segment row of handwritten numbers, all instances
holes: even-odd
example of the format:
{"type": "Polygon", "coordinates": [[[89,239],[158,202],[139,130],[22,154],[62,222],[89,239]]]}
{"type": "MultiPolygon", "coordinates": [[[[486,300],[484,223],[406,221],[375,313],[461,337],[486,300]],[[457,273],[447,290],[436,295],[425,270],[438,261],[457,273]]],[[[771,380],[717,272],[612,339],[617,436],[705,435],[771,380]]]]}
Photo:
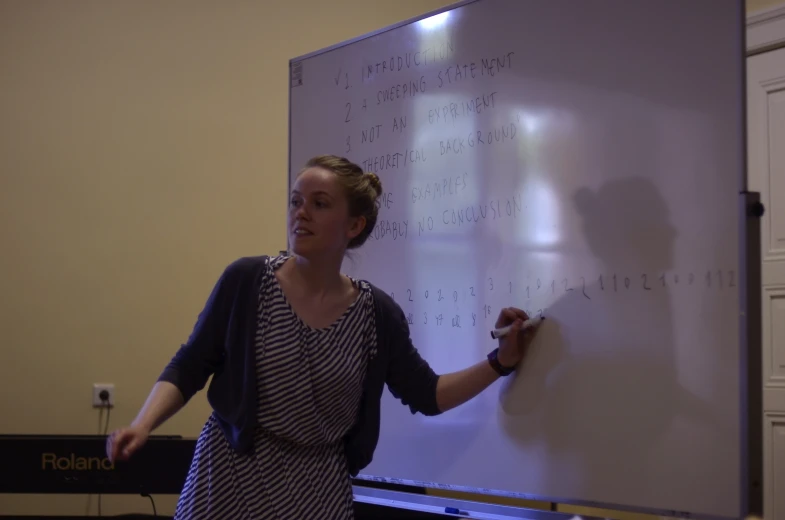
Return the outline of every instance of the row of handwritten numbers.
{"type": "MultiPolygon", "coordinates": [[[[736,287],[735,271],[718,271],[707,271],[703,277],[703,282],[707,288],[736,287]]],[[[596,281],[601,291],[611,290],[617,293],[621,287],[628,290],[633,287],[633,280],[627,276],[622,278],[615,274],[607,277],[600,275],[596,281]]],[[[679,285],[682,281],[677,273],[669,277],[663,274],[653,280],[648,274],[642,274],[639,279],[640,287],[645,290],[652,290],[655,286],[667,287],[669,283],[679,285]]],[[[558,286],[560,292],[567,293],[575,289],[569,282],[569,278],[564,278],[559,282],[552,280],[546,287],[550,288],[551,294],[556,295],[558,286]]],[[[541,279],[537,279],[534,287],[528,284],[525,288],[527,298],[531,297],[532,292],[536,293],[544,288],[541,279]]],[[[591,299],[587,291],[585,277],[580,277],[580,286],[582,293],[586,298],[591,299]]],[[[689,287],[695,285],[696,277],[694,273],[688,273],[686,282],[689,287]]],[[[497,288],[492,277],[488,277],[487,291],[493,291],[497,288]]],[[[442,301],[446,299],[441,288],[436,290],[436,301],[442,301]]],[[[407,301],[411,302],[415,301],[411,289],[407,289],[407,301]]],[[[455,289],[452,293],[452,301],[457,302],[459,298],[459,292],[455,289]]],[[[515,285],[510,280],[507,284],[507,292],[511,294],[515,285]]],[[[469,286],[469,296],[476,296],[475,287],[469,286]]],[[[430,297],[430,292],[426,289],[423,294],[426,299],[430,297]]],[[[390,294],[395,300],[395,292],[390,294]]]]}
{"type": "MultiPolygon", "coordinates": [[[[444,316],[442,312],[430,318],[427,312],[423,312],[422,324],[426,326],[430,322],[434,323],[438,326],[442,325],[444,321],[444,316]]],[[[457,314],[451,318],[451,326],[454,328],[461,328],[461,316],[457,314]]],[[[485,319],[491,318],[492,311],[491,306],[487,304],[483,306],[482,314],[485,319]]],[[[529,316],[534,317],[541,316],[543,312],[542,308],[536,311],[526,310],[525,311],[529,316]]],[[[414,315],[410,312],[406,317],[409,325],[414,325],[414,315]]],[[[472,311],[472,326],[476,326],[477,322],[477,314],[472,311]]]]}

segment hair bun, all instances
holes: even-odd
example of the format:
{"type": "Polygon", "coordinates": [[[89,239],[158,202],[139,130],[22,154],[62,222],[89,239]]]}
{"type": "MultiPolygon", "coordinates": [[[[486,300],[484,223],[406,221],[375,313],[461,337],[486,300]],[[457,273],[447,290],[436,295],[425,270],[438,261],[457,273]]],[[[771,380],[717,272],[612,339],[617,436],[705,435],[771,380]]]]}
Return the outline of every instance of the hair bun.
{"type": "Polygon", "coordinates": [[[371,187],[376,191],[376,195],[377,197],[381,195],[383,191],[382,184],[380,179],[375,173],[371,172],[364,173],[365,174],[371,187]]]}

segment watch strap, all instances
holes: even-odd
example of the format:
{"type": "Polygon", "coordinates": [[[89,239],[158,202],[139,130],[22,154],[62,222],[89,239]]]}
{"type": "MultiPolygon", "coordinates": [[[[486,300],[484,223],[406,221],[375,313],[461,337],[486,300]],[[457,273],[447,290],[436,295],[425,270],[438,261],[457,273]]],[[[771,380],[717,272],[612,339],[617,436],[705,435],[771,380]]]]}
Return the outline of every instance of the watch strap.
{"type": "Polygon", "coordinates": [[[501,376],[508,376],[514,372],[514,367],[510,368],[507,368],[501,365],[498,360],[498,347],[491,351],[487,356],[489,363],[494,370],[501,376]]]}

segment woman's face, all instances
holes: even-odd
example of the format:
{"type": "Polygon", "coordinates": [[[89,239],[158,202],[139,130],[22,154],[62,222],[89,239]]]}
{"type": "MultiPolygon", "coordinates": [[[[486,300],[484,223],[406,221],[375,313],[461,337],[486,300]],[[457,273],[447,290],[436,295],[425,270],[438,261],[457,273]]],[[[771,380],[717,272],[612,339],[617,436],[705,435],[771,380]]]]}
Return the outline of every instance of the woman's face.
{"type": "Polygon", "coordinates": [[[350,217],[348,200],[345,192],[335,174],[322,168],[315,167],[304,170],[297,178],[290,195],[288,218],[288,229],[289,241],[293,253],[304,258],[337,255],[342,256],[350,240],[362,230],[362,219],[350,217]]]}

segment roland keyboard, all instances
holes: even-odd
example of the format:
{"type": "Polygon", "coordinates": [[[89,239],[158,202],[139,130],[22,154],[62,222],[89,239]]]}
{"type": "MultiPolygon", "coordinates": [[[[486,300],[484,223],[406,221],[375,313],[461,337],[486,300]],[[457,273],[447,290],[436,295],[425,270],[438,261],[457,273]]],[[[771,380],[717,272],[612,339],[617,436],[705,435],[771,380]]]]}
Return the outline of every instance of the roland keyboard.
{"type": "Polygon", "coordinates": [[[106,456],[106,436],[98,435],[0,435],[0,493],[151,494],[179,494],[187,476],[197,439],[186,439],[179,436],[150,436],[146,444],[129,461],[112,463],[106,456]]]}

